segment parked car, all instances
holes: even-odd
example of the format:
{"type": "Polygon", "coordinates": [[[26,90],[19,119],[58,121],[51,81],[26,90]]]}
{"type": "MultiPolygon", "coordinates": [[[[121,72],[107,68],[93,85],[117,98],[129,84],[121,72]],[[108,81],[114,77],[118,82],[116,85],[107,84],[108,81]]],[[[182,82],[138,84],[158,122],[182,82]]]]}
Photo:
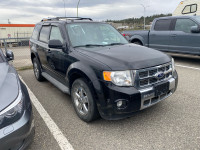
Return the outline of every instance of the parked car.
{"type": "Polygon", "coordinates": [[[50,18],[37,23],[30,40],[31,58],[33,64],[35,76],[38,81],[41,81],[45,78],[65,93],[70,94],[72,99],[75,110],[78,116],[83,120],[87,122],[94,120],[100,116],[105,119],[121,119],[133,115],[134,112],[147,108],[165,99],[174,93],[176,89],[178,81],[177,73],[174,67],[174,62],[171,57],[161,52],[155,50],[129,43],[117,30],[107,23],[97,22],[92,21],[90,18],[61,18],[50,18]]]}
{"type": "Polygon", "coordinates": [[[153,21],[152,27],[150,31],[125,31],[121,34],[123,34],[127,36],[128,34],[130,42],[148,47],[162,51],[179,53],[188,54],[200,55],[200,41],[199,43],[200,37],[200,16],[177,16],[173,17],[164,17],[158,18],[153,21]]]}
{"type": "Polygon", "coordinates": [[[16,71],[15,70],[8,62],[14,59],[14,55],[10,50],[6,51],[6,57],[4,54],[2,50],[0,48],[0,105],[0,149],[3,150],[22,150],[26,148],[31,142],[34,136],[35,131],[32,110],[32,108],[29,96],[26,86],[21,82],[16,71]]]}

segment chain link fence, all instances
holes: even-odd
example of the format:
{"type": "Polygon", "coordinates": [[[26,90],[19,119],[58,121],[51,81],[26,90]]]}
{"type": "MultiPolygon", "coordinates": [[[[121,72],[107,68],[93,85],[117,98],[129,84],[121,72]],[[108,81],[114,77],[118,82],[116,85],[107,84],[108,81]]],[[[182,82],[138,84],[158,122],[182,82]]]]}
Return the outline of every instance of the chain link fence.
{"type": "Polygon", "coordinates": [[[9,50],[13,51],[14,55],[14,57],[13,66],[17,69],[30,68],[32,66],[30,54],[29,41],[30,38],[2,38],[4,39],[0,39],[0,46],[3,51],[9,50]]]}

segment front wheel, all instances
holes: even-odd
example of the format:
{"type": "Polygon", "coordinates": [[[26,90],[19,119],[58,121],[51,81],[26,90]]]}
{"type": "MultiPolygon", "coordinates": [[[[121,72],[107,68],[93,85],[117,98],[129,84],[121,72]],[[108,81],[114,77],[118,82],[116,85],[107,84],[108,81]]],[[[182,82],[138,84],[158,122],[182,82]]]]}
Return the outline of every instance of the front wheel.
{"type": "Polygon", "coordinates": [[[71,93],[71,95],[74,107],[75,110],[80,119],[81,119],[86,122],[90,122],[98,118],[98,112],[95,100],[94,101],[94,97],[92,93],[91,88],[87,83],[85,79],[82,78],[80,79],[75,80],[72,86],[71,93]]]}

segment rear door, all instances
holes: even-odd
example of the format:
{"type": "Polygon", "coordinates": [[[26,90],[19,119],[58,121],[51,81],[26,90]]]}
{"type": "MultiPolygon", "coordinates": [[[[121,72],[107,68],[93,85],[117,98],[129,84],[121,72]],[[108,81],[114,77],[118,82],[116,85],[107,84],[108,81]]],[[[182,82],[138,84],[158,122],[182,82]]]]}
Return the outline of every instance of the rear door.
{"type": "Polygon", "coordinates": [[[149,47],[152,48],[163,51],[168,51],[168,46],[170,43],[170,38],[169,38],[171,26],[172,24],[172,20],[170,19],[160,19],[156,21],[154,25],[154,26],[153,30],[152,28],[149,34],[149,47]]]}
{"type": "Polygon", "coordinates": [[[50,26],[48,25],[43,25],[40,31],[38,44],[37,49],[40,61],[43,68],[46,72],[50,71],[50,69],[51,69],[48,61],[48,57],[47,57],[49,52],[48,43],[50,28],[50,26]]]}
{"type": "Polygon", "coordinates": [[[174,30],[171,31],[170,36],[170,43],[169,50],[175,52],[187,53],[192,54],[200,54],[200,33],[192,33],[191,31],[191,27],[194,26],[198,26],[198,24],[194,21],[189,18],[179,18],[175,20],[174,30]]]}

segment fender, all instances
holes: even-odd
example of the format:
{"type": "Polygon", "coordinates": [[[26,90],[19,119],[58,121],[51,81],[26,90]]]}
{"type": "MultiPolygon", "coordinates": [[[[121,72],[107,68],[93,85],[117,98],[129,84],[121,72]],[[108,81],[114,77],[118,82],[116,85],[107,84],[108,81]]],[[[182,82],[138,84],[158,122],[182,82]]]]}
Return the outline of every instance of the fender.
{"type": "Polygon", "coordinates": [[[143,45],[146,45],[145,40],[142,36],[138,35],[134,35],[130,38],[130,42],[135,39],[136,39],[140,40],[143,45]]]}
{"type": "Polygon", "coordinates": [[[84,64],[79,61],[74,63],[73,63],[68,67],[66,75],[67,81],[69,81],[69,77],[74,73],[82,73],[86,75],[90,80],[92,82],[96,80],[98,80],[98,78],[97,78],[95,73],[92,68],[91,68],[87,65],[84,64]]]}
{"type": "Polygon", "coordinates": [[[82,63],[79,61],[77,62],[76,62],[70,65],[67,71],[66,76],[66,80],[69,84],[69,88],[71,88],[71,84],[69,80],[70,76],[71,76],[75,73],[77,73],[84,77],[88,78],[91,82],[88,83],[94,88],[95,95],[97,96],[97,104],[98,106],[100,102],[99,101],[100,97],[104,96],[102,92],[102,88],[98,78],[96,74],[92,68],[88,65],[86,65],[82,63]]]}

